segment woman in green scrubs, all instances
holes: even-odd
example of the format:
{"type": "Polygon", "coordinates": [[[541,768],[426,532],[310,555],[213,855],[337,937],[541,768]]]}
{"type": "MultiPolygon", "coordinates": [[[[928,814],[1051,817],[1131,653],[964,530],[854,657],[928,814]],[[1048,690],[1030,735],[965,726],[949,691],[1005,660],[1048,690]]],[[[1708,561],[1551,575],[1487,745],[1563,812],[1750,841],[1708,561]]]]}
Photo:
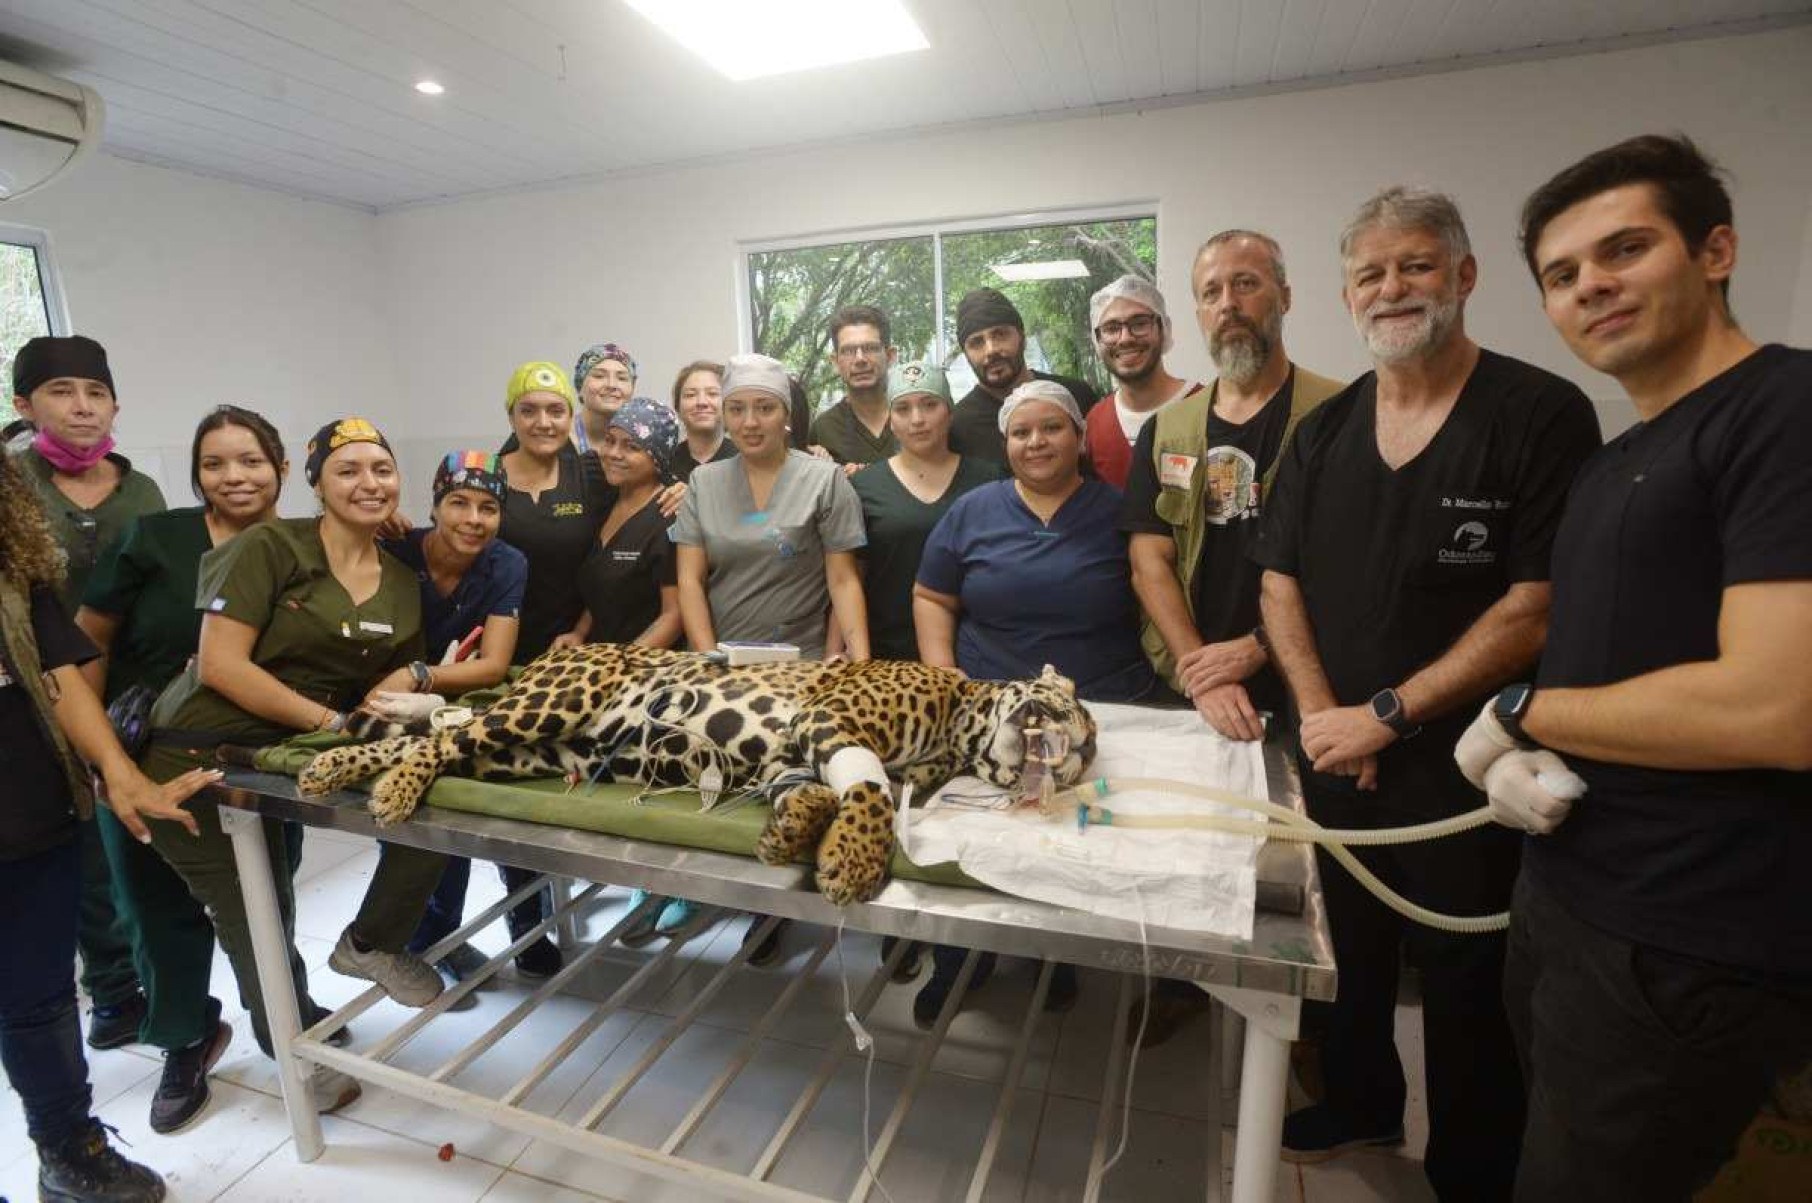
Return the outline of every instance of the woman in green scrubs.
{"type": "MultiPolygon", "coordinates": [[[[192,444],[191,483],[199,504],[133,519],[120,540],[102,553],[87,583],[76,622],[104,654],[83,667],[83,674],[110,705],[135,686],[159,692],[180,673],[198,645],[202,616],[195,603],[202,556],[251,527],[273,518],[288,463],[278,432],[262,415],[224,404],[204,416],[192,444]]],[[[215,940],[213,925],[185,882],[155,850],[141,843],[104,809],[95,817],[112,871],[116,900],[135,932],[138,970],[147,998],[147,1011],[136,1038],[164,1051],[164,1070],[151,1104],[150,1127],[160,1133],[174,1132],[198,1115],[209,1098],[206,1075],[230,1042],[232,1028],[220,1019],[222,1004],[208,994],[215,940]]],[[[285,829],[292,868],[300,856],[300,828],[292,824],[285,829]]],[[[304,999],[305,1023],[326,1013],[304,999]]],[[[259,1032],[260,1041],[269,1052],[268,1033],[259,1032]]]]}
{"type": "MultiPolygon", "coordinates": [[[[142,765],[155,781],[212,759],[219,744],[260,745],[281,741],[297,731],[337,730],[375,682],[425,654],[416,574],[377,547],[378,531],[395,510],[401,486],[394,457],[385,438],[364,419],[348,418],[325,426],[309,443],[305,475],[322,503],[319,518],[265,521],[209,553],[202,559],[196,602],[203,613],[198,655],[162,694],[152,712],[153,736],[142,765]]],[[[428,963],[403,951],[445,864],[442,855],[386,842],[360,911],[341,936],[328,964],[339,973],[376,982],[403,1005],[422,1007],[439,995],[442,980],[428,963]]],[[[213,805],[196,805],[199,838],[153,831],[153,844],[211,913],[257,1032],[268,1041],[262,996],[231,846],[213,805]]],[[[277,821],[266,820],[266,837],[300,1003],[307,1009],[305,968],[294,948],[294,880],[277,821]]]]}

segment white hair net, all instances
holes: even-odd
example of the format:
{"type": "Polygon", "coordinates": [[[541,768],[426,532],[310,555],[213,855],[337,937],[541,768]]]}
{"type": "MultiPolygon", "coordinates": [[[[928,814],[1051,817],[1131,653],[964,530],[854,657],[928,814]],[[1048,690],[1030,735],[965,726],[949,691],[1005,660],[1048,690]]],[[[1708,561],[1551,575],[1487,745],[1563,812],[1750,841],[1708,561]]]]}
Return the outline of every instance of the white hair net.
{"type": "Polygon", "coordinates": [[[1174,341],[1171,321],[1163,296],[1153,283],[1129,273],[1114,280],[1092,295],[1090,302],[1090,328],[1091,332],[1100,326],[1103,313],[1113,301],[1123,299],[1131,301],[1151,311],[1160,321],[1163,333],[1162,351],[1170,352],[1174,341]]]}
{"type": "Polygon", "coordinates": [[[1051,380],[1033,379],[1022,384],[1012,390],[1002,403],[998,419],[999,430],[1004,435],[1007,431],[1011,414],[1022,404],[1029,401],[1045,401],[1053,403],[1063,409],[1079,430],[1085,428],[1086,422],[1076,398],[1064,385],[1051,380]]]}

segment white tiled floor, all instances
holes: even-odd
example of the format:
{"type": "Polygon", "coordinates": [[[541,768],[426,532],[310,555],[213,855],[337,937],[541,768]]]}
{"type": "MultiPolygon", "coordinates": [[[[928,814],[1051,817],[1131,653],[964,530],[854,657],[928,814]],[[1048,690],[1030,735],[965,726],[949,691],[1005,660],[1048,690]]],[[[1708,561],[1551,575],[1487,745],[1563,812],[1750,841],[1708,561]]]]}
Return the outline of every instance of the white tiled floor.
{"type": "MultiPolygon", "coordinates": [[[[131,1143],[128,1153],[165,1173],[175,1203],[297,1201],[403,1203],[577,1203],[601,1199],[648,1203],[703,1203],[710,1191],[626,1173],[560,1148],[374,1087],[326,1126],[327,1154],[310,1165],[296,1161],[271,1064],[258,1053],[224,957],[216,956],[214,984],[236,1036],[212,1077],[213,1098],[200,1120],[175,1136],[157,1137],[145,1123],[160,1064],[150,1048],[89,1054],[97,1111],[131,1143]],[[436,1157],[445,1142],[457,1150],[449,1162],[436,1157]]],[[[1079,1199],[1089,1154],[1118,987],[1107,975],[1084,973],[1080,1001],[1069,1014],[1042,1016],[986,1197],[993,1203],[1079,1199]]],[[[1032,978],[1024,966],[1007,961],[953,1024],[889,1157],[882,1182],[896,1203],[962,1198],[1029,995],[1032,978]]],[[[728,1092],[683,1147],[692,1160],[741,1174],[764,1148],[830,1047],[845,1045],[838,957],[826,959],[728,1092]]],[[[1129,1147],[1102,1192],[1106,1198],[1155,1203],[1203,1197],[1200,1120],[1206,1104],[1207,1025],[1198,1022],[1138,1063],[1129,1147]]],[[[598,1127],[607,1135],[658,1144],[807,960],[815,933],[795,926],[783,965],[739,975],[598,1127]]],[[[736,919],[696,938],[539,1085],[528,1100],[536,1111],[576,1118],[651,1043],[738,945],[745,923],[736,919]]],[[[1401,1155],[1359,1154],[1317,1167],[1280,1166],[1279,1203],[1431,1200],[1418,1160],[1427,1132],[1422,1112],[1419,1011],[1399,1008],[1399,1039],[1411,1081],[1408,1146],[1401,1155]]],[[[357,906],[376,860],[368,841],[311,830],[298,883],[298,942],[316,999],[332,1007],[357,995],[362,987],[324,967],[334,939],[357,906]]],[[[804,1191],[847,1193],[862,1168],[863,1063],[846,1057],[772,1174],[773,1181],[804,1191]]],[[[576,979],[574,996],[553,999],[458,1077],[460,1087],[497,1094],[510,1086],[661,945],[604,954],[576,979]]],[[[876,1059],[869,1088],[869,1139],[878,1136],[909,1073],[915,1047],[910,985],[885,989],[867,1025],[876,1038],[876,1059]]],[[[508,1011],[526,992],[513,980],[480,995],[479,1008],[432,1022],[395,1060],[405,1068],[430,1068],[508,1011]]],[[[34,1199],[36,1164],[14,1094],[0,1093],[0,1202],[34,1199]]],[[[847,934],[842,955],[854,990],[877,963],[873,939],[847,934]]],[[[472,873],[469,913],[502,896],[495,874],[481,865],[472,873]]],[[[386,1002],[354,1023],[355,1039],[388,1027],[399,1012],[386,1002]]],[[[625,892],[612,888],[586,926],[597,933],[619,914],[625,892]]]]}

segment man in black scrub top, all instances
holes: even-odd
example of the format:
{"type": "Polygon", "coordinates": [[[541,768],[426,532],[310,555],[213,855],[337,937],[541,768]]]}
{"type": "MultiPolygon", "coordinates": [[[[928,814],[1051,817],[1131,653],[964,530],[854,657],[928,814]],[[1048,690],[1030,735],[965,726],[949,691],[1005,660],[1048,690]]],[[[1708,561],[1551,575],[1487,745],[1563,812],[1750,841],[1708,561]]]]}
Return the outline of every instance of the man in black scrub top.
{"type": "Polygon", "coordinates": [[[1505,996],[1529,1083],[1529,1114],[1517,1184],[1517,1200],[1683,1201],[1713,1178],[1779,1077],[1803,1071],[1812,1055],[1812,911],[1805,888],[1812,833],[1812,353],[1751,341],[1733,319],[1726,294],[1737,256],[1731,201],[1714,167],[1685,138],[1636,137],[1587,157],[1538,189],[1524,206],[1522,243],[1549,318],[1575,355],[1625,388],[1640,419],[1581,470],[1555,539],[1550,634],[1534,684],[1507,688],[1466,734],[1458,755],[1470,778],[1485,783],[1499,821],[1532,830],[1513,902],[1505,996]],[[1587,787],[1575,804],[1552,785],[1570,768],[1587,787]]]}
{"type": "MultiPolygon", "coordinates": [[[[1026,361],[1024,320],[1007,296],[992,288],[976,288],[959,301],[956,320],[958,342],[976,376],[977,384],[955,405],[948,443],[959,455],[1006,464],[1005,437],[998,424],[1003,401],[1019,385],[1034,379],[1053,380],[1068,389],[1085,415],[1100,397],[1086,381],[1032,370],[1026,361]]],[[[1090,473],[1085,459],[1084,474],[1090,473]]]]}
{"type": "MultiPolygon", "coordinates": [[[[1254,553],[1263,567],[1262,614],[1272,653],[1299,711],[1303,788],[1311,816],[1333,827],[1392,827],[1468,811],[1482,803],[1452,761],[1457,737],[1489,693],[1527,672],[1540,651],[1549,600],[1548,554],[1569,483],[1600,439],[1593,408],[1576,386],[1534,367],[1482,349],[1464,331],[1463,309],[1478,272],[1457,207],[1440,194],[1392,188],[1366,202],[1342,235],[1343,297],[1376,367],[1305,418],[1284,456],[1254,553]]],[[[1327,856],[1319,857],[1340,984],[1337,1000],[1318,1013],[1325,1100],[1286,1118],[1284,1157],[1318,1161],[1355,1147],[1401,1143],[1405,1085],[1392,1027],[1401,952],[1421,968],[1430,1134],[1424,1171],[1442,1199],[1495,1200],[1511,1196],[1524,1094],[1501,998],[1503,936],[1450,934],[1406,923],[1327,856]]],[[[1435,910],[1473,915],[1505,909],[1517,867],[1518,837],[1495,824],[1437,841],[1355,851],[1387,885],[1435,910]]]]}

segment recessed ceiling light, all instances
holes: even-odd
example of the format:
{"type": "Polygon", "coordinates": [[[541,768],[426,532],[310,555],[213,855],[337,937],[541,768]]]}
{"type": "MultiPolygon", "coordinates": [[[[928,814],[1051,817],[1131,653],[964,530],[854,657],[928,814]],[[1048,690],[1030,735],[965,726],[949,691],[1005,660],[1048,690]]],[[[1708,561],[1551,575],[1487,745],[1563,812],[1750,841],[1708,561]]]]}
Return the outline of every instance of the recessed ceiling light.
{"type": "Polygon", "coordinates": [[[415,91],[425,95],[438,96],[445,92],[444,86],[438,82],[430,79],[423,79],[414,84],[415,91]]]}
{"type": "Polygon", "coordinates": [[[752,79],[928,48],[929,42],[899,0],[768,0],[758,4],[743,0],[627,0],[630,6],[732,80],[752,79]]]}
{"type": "Polygon", "coordinates": [[[991,265],[991,270],[1002,279],[1011,282],[1016,282],[1087,277],[1090,273],[1086,265],[1078,259],[1016,263],[1004,263],[991,265]]]}

